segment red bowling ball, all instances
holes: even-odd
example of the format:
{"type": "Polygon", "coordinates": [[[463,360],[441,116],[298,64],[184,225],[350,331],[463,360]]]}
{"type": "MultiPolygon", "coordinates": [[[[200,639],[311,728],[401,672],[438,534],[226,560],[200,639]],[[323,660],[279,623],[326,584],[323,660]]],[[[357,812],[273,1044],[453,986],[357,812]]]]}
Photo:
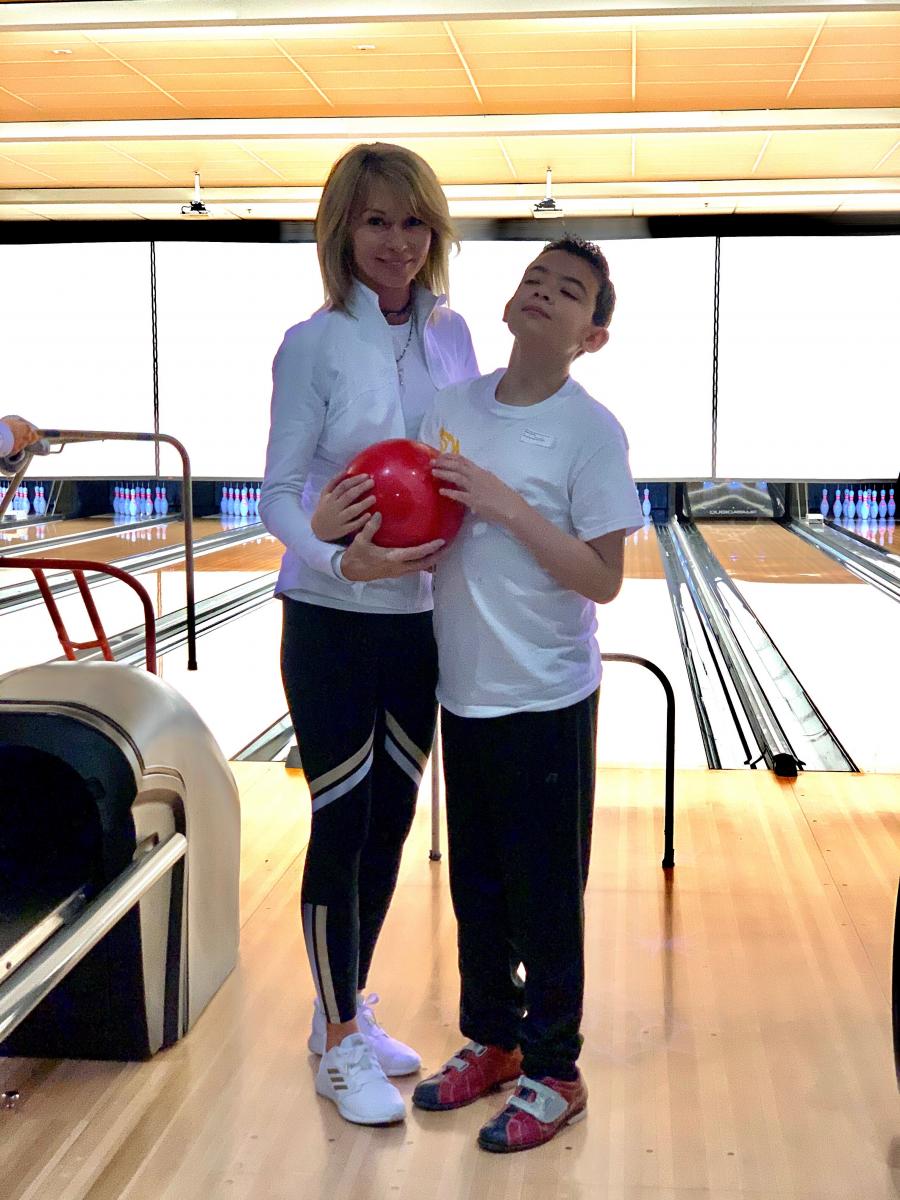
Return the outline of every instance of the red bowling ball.
{"type": "Polygon", "coordinates": [[[373,478],[375,501],[373,509],[381,514],[382,522],[373,539],[374,544],[387,548],[416,546],[440,538],[449,543],[458,533],[465,514],[465,506],[439,494],[440,482],[431,475],[430,464],[439,452],[424,443],[407,439],[392,439],[374,444],[356,456],[347,466],[344,477],[367,474],[373,478]]]}

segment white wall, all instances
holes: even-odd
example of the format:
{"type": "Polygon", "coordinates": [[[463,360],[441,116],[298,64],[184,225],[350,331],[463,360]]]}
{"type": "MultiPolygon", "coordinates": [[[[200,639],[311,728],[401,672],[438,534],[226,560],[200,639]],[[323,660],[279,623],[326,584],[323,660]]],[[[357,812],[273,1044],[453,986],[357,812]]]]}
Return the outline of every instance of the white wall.
{"type": "Polygon", "coordinates": [[[158,243],[157,248],[157,295],[159,356],[160,430],[180,438],[189,450],[194,475],[237,480],[260,477],[263,471],[268,430],[272,361],[286,329],[311,314],[322,302],[322,289],[314,244],[276,244],[158,243]]]}
{"type": "Polygon", "coordinates": [[[725,476],[759,478],[818,478],[837,480],[896,477],[900,460],[900,236],[730,238],[722,240],[720,305],[718,473],[725,476]]]}
{"type": "MultiPolygon", "coordinates": [[[[45,428],[59,428],[153,432],[149,244],[89,243],[50,245],[0,245],[0,413],[20,413],[45,428]]],[[[70,447],[30,471],[36,477],[126,474],[151,475],[154,461],[152,444],[94,444],[70,447]]]]}

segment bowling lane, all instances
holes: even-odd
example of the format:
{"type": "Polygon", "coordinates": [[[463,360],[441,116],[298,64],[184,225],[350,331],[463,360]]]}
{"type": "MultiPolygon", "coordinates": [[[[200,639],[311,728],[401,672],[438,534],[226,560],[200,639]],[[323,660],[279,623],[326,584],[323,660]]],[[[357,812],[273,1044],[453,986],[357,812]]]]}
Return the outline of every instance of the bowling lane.
{"type": "MultiPolygon", "coordinates": [[[[655,526],[650,521],[626,540],[625,576],[621,592],[611,604],[597,607],[598,637],[601,651],[628,653],[645,657],[661,668],[672,684],[676,700],[676,766],[686,768],[705,768],[707,762],[660,556],[655,526]]],[[[666,698],[658,680],[636,664],[605,663],[601,692],[598,741],[599,761],[608,765],[663,766],[665,759],[666,698]]]]}
{"type": "Polygon", "coordinates": [[[49,519],[45,522],[22,523],[5,515],[0,521],[0,552],[9,553],[16,549],[58,537],[69,537],[113,527],[113,516],[94,517],[81,519],[49,519]]]}
{"type": "MultiPolygon", "coordinates": [[[[105,563],[114,563],[128,569],[125,559],[132,555],[143,554],[169,547],[176,548],[184,545],[185,529],[183,521],[164,522],[136,527],[128,520],[116,519],[116,525],[106,518],[110,531],[108,536],[97,538],[83,544],[42,547],[39,543],[32,543],[15,550],[2,550],[17,556],[38,555],[56,559],[67,558],[78,558],[105,563]]],[[[251,530],[255,523],[262,532],[261,523],[215,515],[195,520],[193,529],[195,552],[200,549],[204,540],[230,530],[244,528],[251,530]]],[[[19,571],[11,568],[0,571],[0,587],[32,582],[33,576],[26,570],[19,571]]]]}
{"type": "Polygon", "coordinates": [[[271,599],[258,608],[204,635],[198,642],[198,671],[188,671],[186,646],[159,658],[159,674],[189,700],[209,727],[227,758],[232,758],[258,733],[281,716],[286,709],[279,664],[282,607],[280,602],[271,599]]]}
{"type": "Polygon", "coordinates": [[[774,523],[704,522],[698,527],[722,565],[738,587],[823,714],[858,765],[865,771],[894,772],[900,770],[900,743],[896,737],[890,703],[900,672],[900,645],[897,602],[863,582],[821,552],[774,523]]]}
{"type": "MultiPolygon", "coordinates": [[[[259,526],[259,536],[199,557],[195,562],[195,597],[199,601],[277,569],[282,551],[282,546],[259,526]]],[[[48,613],[41,603],[0,616],[0,673],[61,656],[62,652],[48,613]]],[[[142,623],[143,611],[137,597],[123,584],[115,582],[91,590],[106,633],[112,635],[142,623]]],[[[142,572],[136,576],[149,593],[157,618],[185,606],[185,576],[183,564],[172,564],[166,567],[142,572]]],[[[79,594],[69,594],[58,599],[60,612],[74,641],[92,640],[93,634],[79,594]]],[[[198,655],[203,659],[205,638],[199,645],[198,655]]]]}

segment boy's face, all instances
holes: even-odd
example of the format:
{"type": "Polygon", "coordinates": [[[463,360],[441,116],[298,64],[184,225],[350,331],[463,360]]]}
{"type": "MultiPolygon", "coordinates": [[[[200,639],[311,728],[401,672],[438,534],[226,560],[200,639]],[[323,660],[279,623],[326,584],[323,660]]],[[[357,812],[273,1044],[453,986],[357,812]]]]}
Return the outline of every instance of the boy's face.
{"type": "Polygon", "coordinates": [[[549,350],[553,349],[572,360],[580,354],[599,350],[608,340],[608,330],[592,323],[598,289],[598,281],[592,266],[585,260],[564,250],[550,250],[539,255],[527,269],[516,291],[505,307],[503,318],[518,341],[524,344],[538,342],[549,350]]]}

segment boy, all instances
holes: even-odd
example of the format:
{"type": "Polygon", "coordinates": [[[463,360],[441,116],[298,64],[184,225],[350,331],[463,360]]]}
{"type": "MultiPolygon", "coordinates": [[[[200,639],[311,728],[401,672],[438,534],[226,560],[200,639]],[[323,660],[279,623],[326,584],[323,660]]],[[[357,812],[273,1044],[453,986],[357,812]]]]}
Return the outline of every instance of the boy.
{"type": "Polygon", "coordinates": [[[432,469],[450,494],[470,509],[462,530],[438,563],[435,580],[435,632],[438,641],[452,897],[458,922],[462,1033],[471,1040],[439,1070],[416,1087],[412,1103],[425,1110],[448,1110],[467,1104],[519,1076],[517,1089],[503,1109],[480,1130],[479,1145],[490,1151],[523,1150],[546,1142],[561,1128],[585,1115],[587,1092],[577,1067],[583,994],[583,893],[588,870],[594,789],[597,702],[601,665],[595,638],[595,605],[611,602],[622,584],[625,535],[641,525],[642,517],[627,459],[627,442],[617,419],[568,376],[573,359],[604,347],[615,298],[605,257],[593,244],[566,237],[548,245],[530,265],[503,315],[515,339],[508,370],[453,385],[440,392],[419,436],[442,450],[432,469]],[[513,973],[519,961],[526,969],[524,990],[513,973]]]}

